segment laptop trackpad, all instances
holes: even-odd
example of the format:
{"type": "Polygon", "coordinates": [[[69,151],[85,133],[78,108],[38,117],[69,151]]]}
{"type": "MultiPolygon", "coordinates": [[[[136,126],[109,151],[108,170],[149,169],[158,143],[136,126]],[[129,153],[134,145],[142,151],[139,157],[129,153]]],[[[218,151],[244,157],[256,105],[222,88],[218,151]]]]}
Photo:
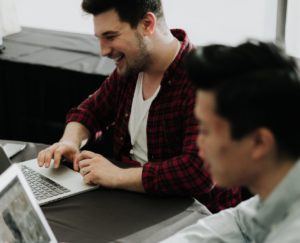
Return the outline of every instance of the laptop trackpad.
{"type": "Polygon", "coordinates": [[[64,186],[71,190],[78,189],[78,186],[83,187],[89,187],[91,186],[85,184],[81,175],[81,174],[67,167],[62,165],[57,169],[54,168],[54,164],[52,162],[49,168],[41,167],[38,164],[36,159],[32,159],[34,160],[30,160],[22,162],[19,164],[23,164],[41,174],[64,186]]]}

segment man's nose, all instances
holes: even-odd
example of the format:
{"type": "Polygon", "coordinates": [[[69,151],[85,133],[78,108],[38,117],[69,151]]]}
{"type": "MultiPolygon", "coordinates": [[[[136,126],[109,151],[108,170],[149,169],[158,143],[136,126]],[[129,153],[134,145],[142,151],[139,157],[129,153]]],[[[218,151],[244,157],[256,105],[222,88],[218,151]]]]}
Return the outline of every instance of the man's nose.
{"type": "Polygon", "coordinates": [[[199,148],[198,155],[202,160],[205,160],[205,154],[204,149],[199,148]]]}
{"type": "Polygon", "coordinates": [[[205,155],[205,147],[204,138],[200,133],[197,138],[198,155],[198,156],[203,159],[204,159],[205,155]]]}

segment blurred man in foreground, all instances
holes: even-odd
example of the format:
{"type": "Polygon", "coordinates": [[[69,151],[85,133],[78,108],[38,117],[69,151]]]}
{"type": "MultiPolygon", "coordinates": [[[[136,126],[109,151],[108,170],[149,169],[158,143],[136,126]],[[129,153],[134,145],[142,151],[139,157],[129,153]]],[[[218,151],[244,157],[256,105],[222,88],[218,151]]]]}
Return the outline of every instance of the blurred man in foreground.
{"type": "Polygon", "coordinates": [[[299,113],[300,101],[300,80],[295,62],[273,44],[255,43],[248,42],[237,47],[231,47],[216,45],[200,48],[188,57],[187,64],[191,77],[198,90],[195,111],[195,115],[201,125],[197,142],[201,149],[199,156],[204,158],[215,182],[219,185],[224,187],[247,186],[256,196],[240,204],[234,208],[225,210],[219,213],[201,220],[163,242],[202,242],[223,242],[233,243],[237,242],[282,243],[300,242],[300,191],[299,187],[300,165],[300,117],[299,113]]]}

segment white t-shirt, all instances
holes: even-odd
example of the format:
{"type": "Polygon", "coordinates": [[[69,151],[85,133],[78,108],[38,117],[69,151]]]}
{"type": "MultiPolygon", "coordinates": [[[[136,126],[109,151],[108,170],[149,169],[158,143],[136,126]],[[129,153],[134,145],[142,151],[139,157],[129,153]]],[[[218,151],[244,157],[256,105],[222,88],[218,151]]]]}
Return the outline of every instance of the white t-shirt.
{"type": "Polygon", "coordinates": [[[148,162],[147,136],[147,123],[149,111],[151,105],[153,101],[156,97],[160,89],[160,85],[153,95],[153,96],[146,100],[144,100],[143,95],[143,73],[139,73],[134,94],[129,122],[129,132],[131,139],[132,149],[130,152],[132,159],[137,161],[141,163],[142,165],[148,162]]]}

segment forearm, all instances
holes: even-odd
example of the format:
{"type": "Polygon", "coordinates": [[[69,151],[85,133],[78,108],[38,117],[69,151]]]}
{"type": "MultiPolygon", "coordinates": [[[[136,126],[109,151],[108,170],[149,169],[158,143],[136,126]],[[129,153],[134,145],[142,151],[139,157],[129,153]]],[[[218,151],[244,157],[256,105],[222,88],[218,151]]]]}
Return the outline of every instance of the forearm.
{"type": "Polygon", "coordinates": [[[138,192],[145,192],[142,182],[142,168],[130,168],[128,169],[122,169],[118,180],[117,187],[121,189],[138,192]]]}
{"type": "Polygon", "coordinates": [[[63,142],[71,144],[79,148],[80,148],[83,141],[88,139],[90,137],[90,133],[88,129],[84,126],[81,124],[77,122],[70,122],[66,125],[64,133],[61,139],[60,138],[60,142],[63,142]]]}

